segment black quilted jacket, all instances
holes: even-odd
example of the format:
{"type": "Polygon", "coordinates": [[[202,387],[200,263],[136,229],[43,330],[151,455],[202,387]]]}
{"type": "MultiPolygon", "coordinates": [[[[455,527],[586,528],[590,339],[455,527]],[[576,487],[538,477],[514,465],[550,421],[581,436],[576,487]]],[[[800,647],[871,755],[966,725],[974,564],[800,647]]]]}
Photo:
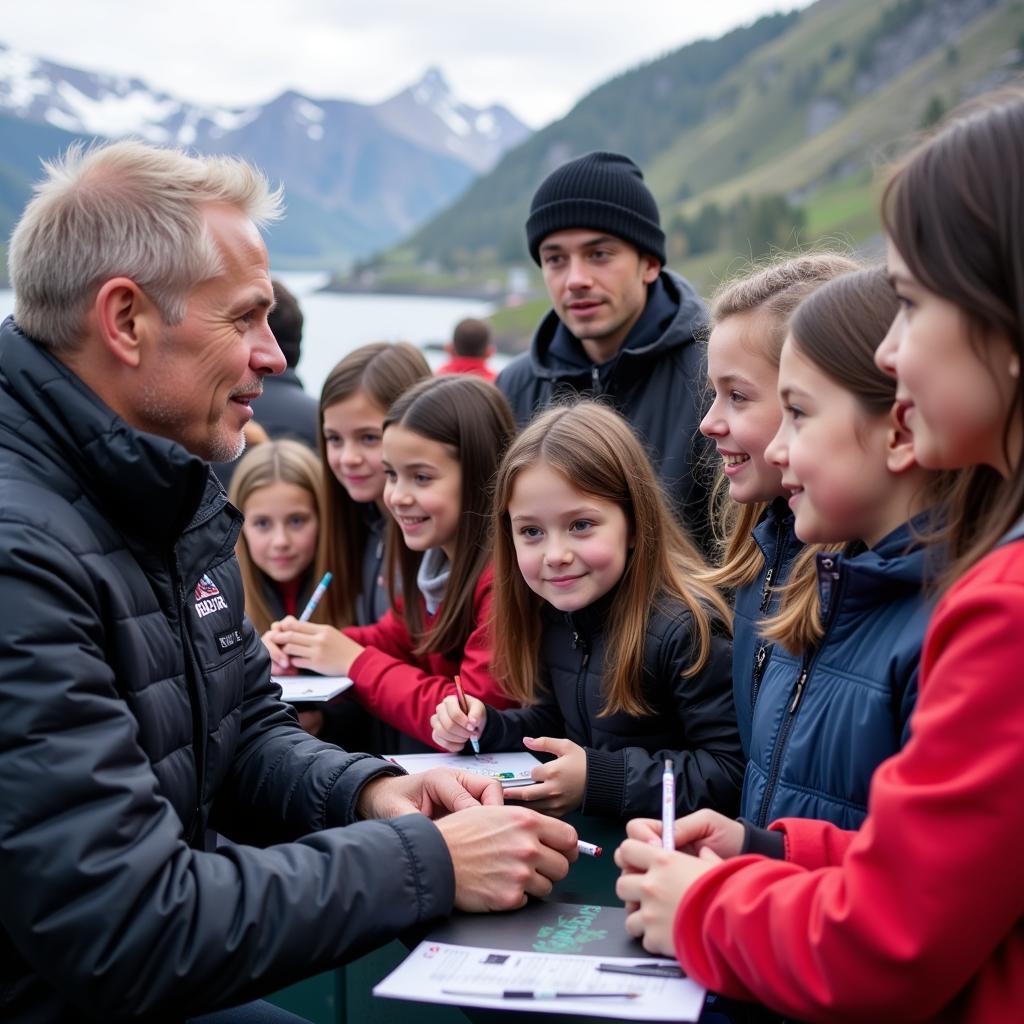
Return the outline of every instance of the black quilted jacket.
{"type": "Polygon", "coordinates": [[[243,612],[243,593],[232,549],[241,520],[204,464],[175,443],[130,429],[70,372],[27,339],[8,318],[0,330],[0,737],[0,1017],[5,1021],[176,1019],[257,996],[326,967],[421,920],[449,912],[454,897],[451,861],[437,828],[420,816],[350,825],[364,782],[390,770],[382,761],[321,744],[301,731],[269,678],[269,660],[243,612]],[[236,841],[207,852],[209,828],[236,841]]]}

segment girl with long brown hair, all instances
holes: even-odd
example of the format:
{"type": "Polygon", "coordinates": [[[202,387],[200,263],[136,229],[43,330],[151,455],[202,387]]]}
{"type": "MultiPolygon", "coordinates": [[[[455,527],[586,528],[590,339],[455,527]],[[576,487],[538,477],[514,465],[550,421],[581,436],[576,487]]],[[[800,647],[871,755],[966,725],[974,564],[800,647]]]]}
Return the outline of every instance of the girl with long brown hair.
{"type": "Polygon", "coordinates": [[[660,783],[665,757],[673,759],[678,809],[712,806],[728,812],[735,808],[742,765],[731,697],[727,607],[715,589],[695,578],[706,566],[670,513],[643,448],[624,419],[603,404],[582,402],[549,410],[535,419],[512,445],[498,473],[494,506],[495,531],[494,669],[506,693],[527,707],[502,711],[473,696],[464,715],[456,698],[441,702],[434,717],[434,740],[448,750],[459,750],[475,735],[482,750],[530,749],[555,754],[556,759],[534,770],[535,785],[505,793],[550,813],[563,814],[582,806],[584,813],[623,817],[660,807],[660,783]]]}
{"type": "Polygon", "coordinates": [[[390,408],[383,425],[384,502],[391,515],[385,575],[391,586],[392,606],[377,624],[340,630],[286,619],[271,629],[272,653],[279,664],[352,677],[355,686],[349,691],[370,713],[405,736],[399,752],[420,749],[431,740],[430,716],[439,701],[454,690],[454,676],[459,673],[466,689],[503,708],[513,703],[492,673],[488,622],[493,578],[490,491],[499,462],[515,431],[509,404],[496,387],[478,378],[461,375],[425,380],[402,395],[390,408]]]}
{"type": "Polygon", "coordinates": [[[381,463],[383,424],[390,406],[408,389],[431,376],[429,367],[421,351],[409,343],[372,342],[349,353],[327,375],[320,397],[320,449],[325,500],[324,531],[326,561],[335,576],[322,602],[324,620],[339,627],[375,623],[387,610],[390,604],[384,573],[384,534],[389,516],[382,500],[386,477],[381,463]]]}
{"type": "Polygon", "coordinates": [[[1024,88],[1013,89],[962,109],[894,173],[883,199],[883,218],[889,239],[888,270],[901,310],[876,356],[880,368],[895,376],[899,415],[912,430],[915,457],[924,467],[961,473],[944,525],[950,565],[926,634],[911,741],[875,770],[867,818],[856,833],[816,821],[783,819],[771,827],[782,839],[784,859],[738,857],[700,814],[675,822],[675,851],[654,850],[647,842],[660,837],[660,823],[635,821],[615,858],[624,871],[616,890],[628,904],[627,928],[651,951],[677,954],[688,975],[711,988],[803,1020],[945,1020],[985,1024],[1004,1021],[1024,1007],[1024,875],[1019,868],[1024,836],[1024,695],[1020,667],[1024,660],[1024,382],[1020,371],[1024,348],[1024,88]]]}

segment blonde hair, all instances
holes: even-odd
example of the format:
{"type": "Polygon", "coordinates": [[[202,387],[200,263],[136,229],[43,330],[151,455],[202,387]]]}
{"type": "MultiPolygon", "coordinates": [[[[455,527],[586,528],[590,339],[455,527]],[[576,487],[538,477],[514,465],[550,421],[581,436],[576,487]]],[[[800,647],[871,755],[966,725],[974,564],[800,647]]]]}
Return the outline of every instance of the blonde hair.
{"type": "Polygon", "coordinates": [[[324,518],[320,527],[328,563],[335,575],[335,580],[323,600],[329,621],[339,626],[355,624],[357,603],[363,588],[362,565],[364,551],[370,538],[370,531],[360,504],[353,500],[335,476],[328,462],[327,441],[322,429],[324,414],[328,408],[361,393],[380,410],[382,424],[392,404],[406,391],[419,382],[431,377],[430,367],[420,350],[408,342],[372,342],[352,351],[336,364],[327,376],[321,392],[319,407],[319,440],[324,499],[324,518]]]}
{"type": "Polygon", "coordinates": [[[635,716],[650,713],[641,693],[646,635],[653,604],[677,598],[691,614],[695,630],[694,659],[684,676],[698,674],[708,659],[715,624],[728,628],[732,615],[717,589],[695,577],[707,567],[672,515],[643,448],[626,421],[609,407],[590,400],[551,409],[532,421],[510,447],[500,467],[495,484],[494,517],[496,525],[494,602],[492,615],[493,669],[510,697],[524,704],[535,703],[541,633],[541,598],[528,587],[518,567],[508,508],[520,472],[543,463],[562,475],[575,490],[621,507],[629,525],[634,544],[612,605],[606,633],[606,659],[603,684],[605,699],[602,716],[622,711],[635,716]]]}
{"type": "MultiPolygon", "coordinates": [[[[714,326],[733,316],[757,312],[765,316],[765,330],[759,339],[761,352],[774,367],[778,367],[790,315],[803,299],[816,288],[840,275],[859,269],[859,264],[838,252],[816,252],[790,257],[755,270],[720,286],[711,300],[711,321],[714,326]]],[[[741,504],[730,499],[727,477],[719,469],[711,494],[711,517],[720,563],[704,577],[712,585],[731,589],[749,585],[756,581],[763,567],[763,555],[753,536],[753,531],[768,507],[767,501],[741,504]]]]}
{"type": "MultiPolygon", "coordinates": [[[[313,578],[319,580],[327,568],[323,513],[324,505],[319,463],[315,455],[303,444],[289,439],[263,443],[248,451],[240,460],[233,475],[228,496],[232,504],[244,513],[245,505],[255,492],[276,483],[294,484],[310,494],[318,519],[318,540],[313,566],[313,578]]],[[[245,596],[245,609],[259,635],[266,631],[275,617],[265,597],[264,588],[267,577],[252,560],[244,534],[240,533],[236,546],[236,555],[239,563],[245,596]]],[[[332,621],[325,617],[324,601],[313,615],[312,621],[332,621]]]]}
{"type": "Polygon", "coordinates": [[[263,174],[240,159],[224,156],[194,157],[178,150],[157,148],[133,140],[88,147],[76,142],[61,157],[43,164],[47,177],[35,187],[35,192],[13,232],[8,259],[15,300],[15,319],[26,334],[55,353],[72,351],[79,341],[88,307],[102,282],[120,276],[132,279],[151,299],[168,325],[177,325],[184,319],[188,296],[198,284],[222,272],[220,255],[205,226],[203,205],[220,202],[237,208],[258,225],[277,219],[282,213],[282,191],[272,190],[263,174]]]}

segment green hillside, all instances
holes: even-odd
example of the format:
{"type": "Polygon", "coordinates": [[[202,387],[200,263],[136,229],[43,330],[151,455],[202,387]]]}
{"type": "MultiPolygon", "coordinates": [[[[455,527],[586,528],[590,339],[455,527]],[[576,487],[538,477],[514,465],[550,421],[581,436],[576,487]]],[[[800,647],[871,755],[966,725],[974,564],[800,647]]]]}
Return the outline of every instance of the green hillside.
{"type": "MultiPolygon", "coordinates": [[[[608,82],[583,99],[566,117],[537,133],[404,244],[375,261],[379,280],[401,264],[476,276],[527,261],[523,229],[530,196],[547,172],[570,157],[597,148],[625,151],[640,163],[660,205],[669,241],[670,263],[706,290],[742,260],[827,240],[855,246],[877,236],[878,170],[919,132],[963,99],[1021,77],[1024,72],[1024,4],[1018,0],[822,0],[800,13],[771,16],[713,41],[697,42],[608,82]]],[[[524,308],[498,316],[498,326],[517,332],[531,313],[524,308]]]]}

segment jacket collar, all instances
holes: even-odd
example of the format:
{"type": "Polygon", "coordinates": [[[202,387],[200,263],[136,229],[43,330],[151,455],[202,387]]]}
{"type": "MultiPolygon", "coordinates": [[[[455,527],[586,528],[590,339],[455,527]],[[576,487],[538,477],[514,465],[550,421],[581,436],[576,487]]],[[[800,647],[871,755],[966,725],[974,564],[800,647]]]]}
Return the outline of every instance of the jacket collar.
{"type": "MultiPolygon", "coordinates": [[[[663,270],[649,290],[647,306],[617,355],[608,365],[615,364],[615,373],[639,376],[646,373],[650,362],[690,342],[706,328],[706,313],[702,302],[689,282],[668,270],[663,270]]],[[[590,378],[592,365],[579,343],[562,324],[556,313],[552,309],[541,322],[531,344],[531,365],[535,376],[545,379],[574,378],[590,378]]]]}
{"type": "Polygon", "coordinates": [[[116,414],[66,366],[25,335],[9,316],[0,327],[0,384],[25,413],[21,420],[31,433],[42,432],[28,447],[50,460],[73,479],[124,535],[164,543],[172,542],[206,506],[202,497],[225,504],[222,488],[214,481],[208,493],[209,466],[182,446],[163,437],[135,430],[116,414]]]}

